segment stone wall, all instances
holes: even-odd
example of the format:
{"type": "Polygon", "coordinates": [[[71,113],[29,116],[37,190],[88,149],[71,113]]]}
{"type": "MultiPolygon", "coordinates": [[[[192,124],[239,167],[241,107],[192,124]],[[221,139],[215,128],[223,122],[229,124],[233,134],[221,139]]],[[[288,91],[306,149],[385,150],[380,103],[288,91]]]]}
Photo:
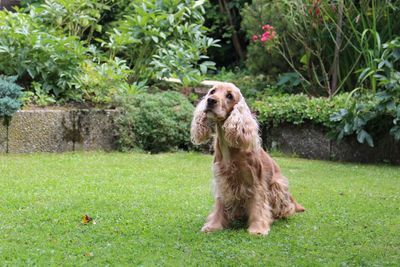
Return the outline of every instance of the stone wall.
{"type": "MultiPolygon", "coordinates": [[[[114,121],[117,111],[113,110],[84,109],[80,110],[26,110],[18,111],[13,117],[8,129],[8,141],[9,153],[57,152],[73,151],[80,150],[105,150],[107,151],[115,149],[114,125],[114,121]]],[[[0,153],[6,152],[7,138],[7,129],[1,122],[0,127],[0,153]]]]}
{"type": "MultiPolygon", "coordinates": [[[[83,151],[98,150],[112,151],[116,149],[114,132],[115,120],[118,112],[114,110],[85,109],[73,110],[28,110],[18,111],[13,118],[8,129],[8,141],[9,153],[58,152],[85,150],[83,151]]],[[[285,153],[297,155],[304,158],[358,162],[385,162],[395,164],[400,164],[400,144],[395,142],[393,138],[388,134],[375,139],[375,147],[372,148],[365,144],[359,144],[354,137],[348,138],[339,143],[328,138],[323,127],[309,123],[300,125],[284,124],[274,128],[261,127],[263,143],[268,150],[278,150],[285,153]]],[[[0,119],[0,153],[5,153],[7,145],[7,129],[0,119]]],[[[210,152],[210,144],[202,146],[203,152],[210,152]]]]}
{"type": "Polygon", "coordinates": [[[366,144],[361,144],[357,142],[356,138],[352,136],[346,138],[340,142],[329,139],[326,135],[326,131],[323,127],[314,125],[310,123],[299,125],[283,124],[278,127],[272,128],[262,127],[263,142],[267,149],[272,150],[277,150],[285,153],[294,154],[304,158],[354,162],[371,163],[377,163],[382,162],[394,164],[400,164],[400,143],[396,142],[393,137],[387,134],[375,138],[374,143],[374,147],[370,147],[366,144]]]}

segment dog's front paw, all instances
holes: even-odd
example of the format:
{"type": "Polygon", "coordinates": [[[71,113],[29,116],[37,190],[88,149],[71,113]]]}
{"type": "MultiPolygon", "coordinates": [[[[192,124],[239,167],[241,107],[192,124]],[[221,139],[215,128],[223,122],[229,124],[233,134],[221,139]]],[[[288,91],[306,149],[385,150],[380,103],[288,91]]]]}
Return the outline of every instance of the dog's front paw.
{"type": "Polygon", "coordinates": [[[218,231],[223,229],[224,227],[223,228],[222,224],[218,223],[207,223],[202,227],[201,232],[206,233],[218,231]]]}
{"type": "Polygon", "coordinates": [[[268,226],[263,227],[258,225],[254,225],[256,226],[251,226],[248,228],[248,232],[253,235],[264,235],[264,236],[268,235],[269,231],[270,231],[270,227],[268,226]]]}

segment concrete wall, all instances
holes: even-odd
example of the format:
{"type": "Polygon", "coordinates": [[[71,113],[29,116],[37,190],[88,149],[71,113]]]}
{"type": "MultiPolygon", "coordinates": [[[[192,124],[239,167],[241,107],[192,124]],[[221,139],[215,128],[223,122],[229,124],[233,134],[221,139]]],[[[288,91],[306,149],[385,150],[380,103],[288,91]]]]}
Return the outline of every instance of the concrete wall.
{"type": "Polygon", "coordinates": [[[4,124],[4,120],[2,119],[0,119],[0,153],[4,153],[6,152],[7,138],[7,130],[4,124]]]}
{"type": "Polygon", "coordinates": [[[276,150],[291,154],[295,154],[305,158],[355,162],[372,163],[384,162],[394,164],[400,164],[400,143],[395,141],[393,137],[388,134],[380,136],[374,140],[374,147],[370,147],[366,144],[362,144],[358,143],[355,137],[351,136],[346,138],[340,142],[334,140],[330,140],[326,135],[326,131],[323,127],[310,124],[295,125],[291,124],[283,124],[278,127],[272,128],[262,128],[263,142],[267,149],[276,150]]]}
{"type": "MultiPolygon", "coordinates": [[[[115,125],[114,121],[119,112],[113,110],[83,109],[79,110],[49,110],[26,110],[17,112],[13,118],[9,127],[8,144],[10,153],[57,152],[84,150],[103,150],[110,151],[116,149],[114,131],[115,125]]],[[[301,125],[284,124],[274,128],[262,127],[262,134],[263,144],[270,150],[278,150],[285,153],[294,154],[305,158],[357,162],[385,162],[395,164],[400,164],[400,143],[396,143],[389,134],[376,138],[374,147],[372,148],[365,144],[359,144],[353,136],[338,143],[327,138],[325,129],[310,123],[301,125]]],[[[6,153],[7,129],[0,119],[0,153],[6,153]]],[[[202,152],[210,152],[211,143],[201,147],[202,152]]]]}
{"type": "MultiPolygon", "coordinates": [[[[114,121],[117,111],[113,110],[100,110],[96,109],[90,110],[49,110],[25,110],[19,111],[14,115],[12,120],[8,129],[8,139],[9,153],[57,152],[73,151],[80,150],[111,150],[115,149],[114,126],[114,121]]],[[[0,153],[6,152],[6,128],[2,123],[0,126],[0,153]]]]}

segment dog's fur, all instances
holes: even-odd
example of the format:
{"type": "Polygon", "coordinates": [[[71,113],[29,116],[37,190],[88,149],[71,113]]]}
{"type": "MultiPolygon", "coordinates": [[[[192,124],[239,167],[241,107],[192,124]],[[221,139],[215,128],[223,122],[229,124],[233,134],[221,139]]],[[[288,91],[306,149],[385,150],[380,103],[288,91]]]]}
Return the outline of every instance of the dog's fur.
{"type": "Polygon", "coordinates": [[[281,173],[279,167],[271,157],[262,149],[260,140],[258,123],[252,115],[239,89],[231,83],[220,83],[212,88],[197,106],[195,110],[191,126],[192,143],[199,144],[207,142],[215,134],[214,146],[215,150],[213,167],[215,191],[215,206],[202,229],[203,232],[211,232],[227,228],[232,220],[238,218],[247,218],[249,233],[266,235],[269,231],[271,223],[276,219],[289,216],[295,213],[304,211],[303,207],[297,203],[288,191],[288,181],[281,173]]]}

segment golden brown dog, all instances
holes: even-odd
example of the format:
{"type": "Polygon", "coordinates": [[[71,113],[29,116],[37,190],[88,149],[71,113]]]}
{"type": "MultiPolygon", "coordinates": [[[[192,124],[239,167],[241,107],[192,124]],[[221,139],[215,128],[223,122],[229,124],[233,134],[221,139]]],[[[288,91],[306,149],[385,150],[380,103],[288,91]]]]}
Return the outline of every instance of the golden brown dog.
{"type": "Polygon", "coordinates": [[[202,228],[202,232],[210,232],[220,230],[228,227],[231,221],[236,218],[247,218],[249,233],[266,235],[269,231],[271,223],[276,219],[289,216],[295,213],[304,211],[303,207],[297,203],[288,191],[288,181],[281,173],[279,168],[272,158],[262,149],[260,140],[258,123],[252,115],[239,89],[231,83],[220,83],[209,90],[207,94],[198,105],[195,110],[191,126],[191,136],[193,143],[198,144],[206,142],[215,134],[215,151],[213,169],[214,176],[215,204],[214,209],[208,217],[206,224],[202,228]]]}

